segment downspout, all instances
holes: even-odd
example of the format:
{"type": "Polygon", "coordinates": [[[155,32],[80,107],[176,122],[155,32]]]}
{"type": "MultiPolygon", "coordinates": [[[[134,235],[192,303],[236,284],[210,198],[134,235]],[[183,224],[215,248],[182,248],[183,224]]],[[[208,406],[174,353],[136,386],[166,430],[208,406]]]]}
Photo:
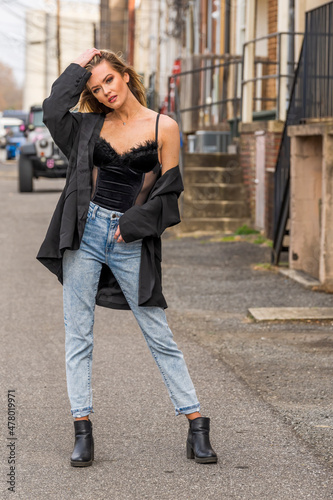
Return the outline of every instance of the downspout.
{"type": "MultiPolygon", "coordinates": [[[[290,34],[288,44],[288,74],[293,76],[294,72],[295,52],[295,42],[293,34],[295,30],[295,0],[289,0],[289,17],[288,30],[290,34]]],[[[290,77],[288,85],[288,94],[290,97],[290,92],[292,84],[292,80],[290,77]]]]}
{"type": "Polygon", "coordinates": [[[230,25],[231,15],[230,4],[230,0],[225,0],[225,14],[224,19],[225,23],[224,30],[224,53],[229,55],[230,51],[230,25]]]}
{"type": "MultiPolygon", "coordinates": [[[[230,54],[230,21],[231,19],[230,0],[225,0],[224,3],[224,54],[225,56],[230,54]]],[[[223,69],[223,86],[222,97],[225,102],[228,97],[228,84],[231,74],[229,65],[226,65],[223,69]]],[[[222,105],[221,116],[222,120],[228,119],[228,101],[222,105]]],[[[233,121],[230,128],[231,128],[232,137],[236,136],[235,129],[235,116],[233,116],[233,121]]],[[[230,59],[226,57],[223,62],[229,63],[230,59]]]]}
{"type": "Polygon", "coordinates": [[[135,0],[129,0],[128,3],[128,55],[127,59],[129,63],[129,64],[133,66],[134,62],[134,51],[135,29],[135,0]]]}

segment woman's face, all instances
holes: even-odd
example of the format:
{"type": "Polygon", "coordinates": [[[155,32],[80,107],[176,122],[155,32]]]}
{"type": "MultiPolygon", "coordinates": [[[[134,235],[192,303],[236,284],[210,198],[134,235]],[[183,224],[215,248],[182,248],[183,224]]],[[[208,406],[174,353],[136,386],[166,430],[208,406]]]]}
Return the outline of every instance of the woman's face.
{"type": "Polygon", "coordinates": [[[99,102],[112,109],[118,109],[125,101],[128,95],[129,90],[127,83],[129,80],[129,76],[126,72],[123,77],[119,72],[115,71],[108,61],[104,60],[99,64],[90,70],[92,74],[88,81],[88,86],[94,96],[99,102]]]}

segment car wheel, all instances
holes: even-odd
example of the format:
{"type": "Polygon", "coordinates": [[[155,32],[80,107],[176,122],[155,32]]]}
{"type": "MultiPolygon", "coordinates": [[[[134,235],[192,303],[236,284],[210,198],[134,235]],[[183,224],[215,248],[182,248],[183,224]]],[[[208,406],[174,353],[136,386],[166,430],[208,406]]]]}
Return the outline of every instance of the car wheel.
{"type": "Polygon", "coordinates": [[[33,192],[33,168],[31,160],[25,155],[21,154],[19,158],[19,192],[33,192]]]}

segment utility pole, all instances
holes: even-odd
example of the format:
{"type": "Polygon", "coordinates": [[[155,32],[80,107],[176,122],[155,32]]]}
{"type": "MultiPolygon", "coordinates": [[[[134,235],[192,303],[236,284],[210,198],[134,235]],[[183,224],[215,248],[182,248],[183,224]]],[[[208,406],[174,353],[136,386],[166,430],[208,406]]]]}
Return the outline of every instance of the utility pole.
{"type": "Polygon", "coordinates": [[[45,18],[45,26],[44,30],[45,34],[44,57],[44,94],[45,98],[47,97],[48,93],[48,61],[49,53],[48,55],[49,47],[49,31],[50,25],[49,21],[50,17],[48,13],[46,11],[45,18]]]}
{"type": "MultiPolygon", "coordinates": [[[[159,97],[160,90],[160,66],[161,60],[160,62],[161,54],[160,46],[161,42],[161,17],[162,13],[161,6],[161,2],[158,2],[158,6],[157,33],[156,55],[156,68],[155,89],[156,100],[159,108],[160,96],[159,97]]],[[[156,106],[156,101],[155,103],[155,108],[156,106]]]]}
{"type": "Polygon", "coordinates": [[[56,0],[57,6],[57,16],[56,14],[57,25],[56,35],[57,41],[57,53],[58,71],[58,75],[62,74],[61,73],[61,48],[60,29],[60,0],[56,0]]]}
{"type": "Polygon", "coordinates": [[[93,37],[94,41],[93,44],[94,47],[98,48],[99,44],[97,38],[97,26],[95,22],[92,23],[93,27],[93,37]]]}
{"type": "Polygon", "coordinates": [[[130,65],[134,65],[134,51],[135,43],[134,45],[135,35],[135,0],[128,0],[128,57],[127,59],[130,65]]]}

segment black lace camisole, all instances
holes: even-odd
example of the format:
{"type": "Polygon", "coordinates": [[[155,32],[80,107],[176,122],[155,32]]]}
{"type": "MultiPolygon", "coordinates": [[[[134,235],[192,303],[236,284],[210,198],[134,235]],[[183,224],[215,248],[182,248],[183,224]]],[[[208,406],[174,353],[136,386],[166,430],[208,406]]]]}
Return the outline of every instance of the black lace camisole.
{"type": "Polygon", "coordinates": [[[146,200],[155,182],[160,169],[160,164],[158,158],[158,127],[159,113],[156,120],[155,140],[149,140],[142,144],[122,154],[117,153],[111,145],[104,138],[99,137],[96,142],[93,155],[93,159],[94,165],[98,167],[98,172],[95,191],[91,201],[100,206],[107,209],[117,211],[123,213],[135,204],[142,205],[146,200]]]}

